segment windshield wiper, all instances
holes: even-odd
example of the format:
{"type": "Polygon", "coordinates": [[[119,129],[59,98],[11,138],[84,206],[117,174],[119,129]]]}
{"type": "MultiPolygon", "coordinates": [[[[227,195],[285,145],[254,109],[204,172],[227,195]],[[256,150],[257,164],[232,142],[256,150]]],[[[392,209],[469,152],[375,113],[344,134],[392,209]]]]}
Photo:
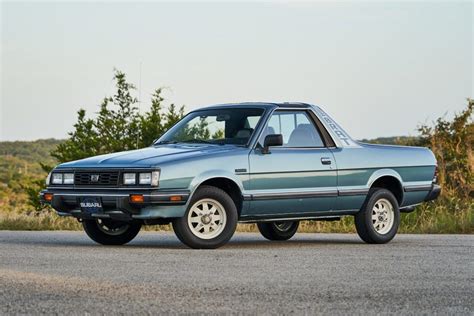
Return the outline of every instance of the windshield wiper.
{"type": "Polygon", "coordinates": [[[182,143],[198,143],[213,144],[217,144],[217,143],[201,139],[194,139],[196,138],[193,139],[183,140],[182,143]]]}
{"type": "Polygon", "coordinates": [[[157,145],[172,144],[176,144],[179,142],[172,140],[164,140],[166,141],[162,141],[154,143],[153,145],[157,145]]]}
{"type": "Polygon", "coordinates": [[[186,140],[179,141],[173,140],[167,140],[158,142],[153,144],[154,146],[159,145],[171,144],[186,143],[200,143],[207,144],[220,145],[224,145],[224,143],[218,143],[201,139],[188,139],[186,140]]]}

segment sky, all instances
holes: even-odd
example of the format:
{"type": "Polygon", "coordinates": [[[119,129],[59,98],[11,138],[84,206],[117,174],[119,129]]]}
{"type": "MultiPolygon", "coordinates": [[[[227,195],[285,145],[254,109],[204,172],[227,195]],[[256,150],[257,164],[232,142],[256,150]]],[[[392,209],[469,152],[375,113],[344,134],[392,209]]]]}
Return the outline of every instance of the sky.
{"type": "Polygon", "coordinates": [[[157,87],[166,87],[165,94],[168,104],[185,105],[187,110],[213,104],[252,101],[297,101],[320,105],[356,139],[401,135],[416,135],[416,127],[444,115],[449,118],[467,106],[466,97],[473,97],[473,2],[415,2],[411,1],[395,2],[236,2],[232,3],[96,2],[37,2],[1,2],[1,69],[0,140],[32,140],[42,138],[65,138],[75,122],[78,108],[84,108],[90,116],[94,116],[102,99],[114,92],[112,77],[114,68],[124,71],[130,81],[138,86],[142,112],[148,107],[151,94],[157,87]]]}

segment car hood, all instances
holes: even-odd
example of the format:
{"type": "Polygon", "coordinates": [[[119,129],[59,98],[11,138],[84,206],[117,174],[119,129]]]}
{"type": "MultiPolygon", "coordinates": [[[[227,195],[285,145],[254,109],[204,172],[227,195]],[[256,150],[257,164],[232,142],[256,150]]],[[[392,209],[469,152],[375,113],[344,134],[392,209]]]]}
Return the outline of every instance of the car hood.
{"type": "Polygon", "coordinates": [[[241,149],[243,148],[230,145],[201,145],[195,144],[191,145],[181,144],[174,144],[172,145],[166,145],[154,146],[136,150],[120,152],[109,154],[96,156],[84,159],[61,164],[58,168],[92,168],[97,167],[104,168],[149,167],[159,166],[164,163],[206,155],[212,155],[223,152],[241,149]]]}

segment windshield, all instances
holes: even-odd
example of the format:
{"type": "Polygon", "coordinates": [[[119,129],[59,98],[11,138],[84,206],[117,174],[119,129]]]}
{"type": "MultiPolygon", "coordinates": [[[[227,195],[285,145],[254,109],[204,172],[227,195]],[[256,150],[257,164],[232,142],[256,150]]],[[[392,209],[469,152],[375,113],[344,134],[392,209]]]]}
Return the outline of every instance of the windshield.
{"type": "Polygon", "coordinates": [[[169,131],[163,135],[155,145],[174,143],[206,143],[223,145],[225,144],[246,145],[253,134],[256,127],[264,111],[263,109],[255,108],[223,108],[219,109],[202,110],[191,113],[178,123],[169,131]]]}

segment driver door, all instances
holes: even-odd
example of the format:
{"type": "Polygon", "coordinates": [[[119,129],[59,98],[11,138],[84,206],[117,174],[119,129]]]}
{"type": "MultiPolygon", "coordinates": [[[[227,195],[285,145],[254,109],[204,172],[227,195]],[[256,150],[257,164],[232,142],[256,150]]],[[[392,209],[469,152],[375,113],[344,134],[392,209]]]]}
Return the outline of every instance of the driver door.
{"type": "Polygon", "coordinates": [[[337,176],[335,160],[331,151],[327,148],[311,113],[306,110],[276,110],[271,117],[258,142],[263,145],[265,136],[269,134],[283,134],[283,146],[271,147],[269,154],[263,154],[261,148],[253,149],[249,156],[250,180],[250,188],[251,200],[249,210],[249,216],[270,216],[275,215],[287,217],[309,215],[334,209],[337,196],[337,176]]]}

